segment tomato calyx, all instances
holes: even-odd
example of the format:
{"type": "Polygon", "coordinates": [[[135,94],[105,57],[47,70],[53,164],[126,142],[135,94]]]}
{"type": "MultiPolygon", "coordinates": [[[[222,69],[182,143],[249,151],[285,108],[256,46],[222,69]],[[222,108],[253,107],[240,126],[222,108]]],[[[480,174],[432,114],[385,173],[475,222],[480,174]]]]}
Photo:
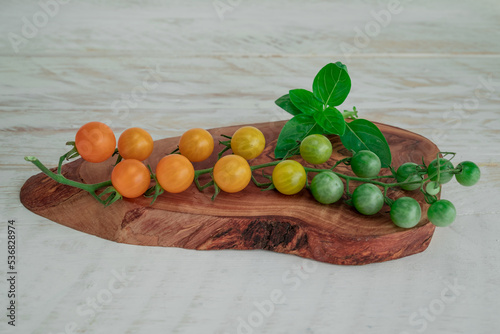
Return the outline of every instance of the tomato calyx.
{"type": "Polygon", "coordinates": [[[123,160],[123,158],[119,153],[118,149],[115,149],[115,150],[112,156],[117,156],[117,158],[114,164],[112,165],[115,166],[123,160]]]}
{"type": "Polygon", "coordinates": [[[102,201],[102,204],[106,207],[123,198],[123,196],[112,186],[107,186],[109,187],[105,188],[103,192],[98,195],[99,199],[103,200],[102,201]]]}
{"type": "Polygon", "coordinates": [[[153,185],[149,188],[148,188],[144,194],[145,197],[152,198],[151,205],[155,202],[158,197],[159,196],[164,193],[165,190],[162,188],[156,176],[153,172],[150,165],[148,163],[147,167],[150,173],[151,177],[154,181],[154,185],[153,185]]]}
{"type": "Polygon", "coordinates": [[[222,134],[221,136],[228,139],[229,140],[223,141],[219,141],[219,144],[224,146],[224,147],[218,154],[218,159],[216,160],[220,160],[223,154],[227,151],[231,149],[231,142],[232,138],[233,137],[222,134]]]}
{"type": "Polygon", "coordinates": [[[57,174],[61,174],[62,166],[64,160],[68,161],[79,156],[80,156],[76,147],[76,145],[75,141],[69,141],[65,144],[72,147],[68,152],[64,154],[60,157],[57,170],[57,174]]]}

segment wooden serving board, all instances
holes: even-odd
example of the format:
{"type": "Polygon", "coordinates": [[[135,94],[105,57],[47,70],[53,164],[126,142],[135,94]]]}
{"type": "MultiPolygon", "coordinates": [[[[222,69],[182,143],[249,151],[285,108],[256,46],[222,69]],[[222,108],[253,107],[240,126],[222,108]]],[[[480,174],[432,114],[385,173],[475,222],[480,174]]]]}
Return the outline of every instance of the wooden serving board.
{"type": "MultiPolygon", "coordinates": [[[[392,224],[386,204],[380,213],[372,216],[363,216],[342,201],[331,205],[318,204],[306,189],[293,196],[286,196],[274,191],[262,191],[251,182],[243,192],[231,194],[221,192],[215,201],[211,201],[213,186],[200,193],[194,185],[183,193],[175,194],[163,193],[152,206],[149,198],[123,199],[106,208],[85,191],[57,183],[41,172],[27,180],[20,192],[21,201],[26,208],[37,214],[74,229],[116,242],[148,246],[180,247],[189,249],[206,250],[237,249],[242,250],[261,249],[290,254],[334,264],[358,265],[395,259],[422,252],[428,247],[435,228],[428,220],[425,213],[428,207],[419,191],[408,192],[398,189],[392,189],[387,193],[392,197],[411,196],[418,200],[423,210],[422,220],[413,229],[402,229],[392,224]]],[[[434,159],[439,150],[434,144],[424,137],[402,129],[382,124],[377,124],[386,137],[391,148],[394,167],[409,161],[420,163],[423,156],[427,164],[434,159]]],[[[115,157],[99,164],[88,163],[80,159],[63,165],[63,174],[68,178],[88,183],[94,183],[109,180],[115,157]]],[[[251,161],[251,165],[272,161],[274,149],[278,135],[285,121],[271,123],[253,124],[263,132],[266,138],[267,147],[261,156],[251,161]]],[[[153,154],[145,162],[154,169],[159,160],[177,147],[179,137],[156,140],[153,154]]],[[[350,153],[340,143],[338,136],[331,136],[334,150],[331,160],[320,167],[326,168],[350,153]]],[[[220,135],[232,135],[240,125],[209,130],[216,140],[225,140],[220,135]]],[[[207,168],[215,165],[217,146],[209,160],[194,164],[196,169],[207,168]]],[[[342,164],[336,170],[345,174],[352,174],[349,168],[342,164]]],[[[265,171],[269,174],[273,171],[271,167],[265,171]]],[[[385,174],[390,174],[388,170],[383,170],[385,174]]]]}

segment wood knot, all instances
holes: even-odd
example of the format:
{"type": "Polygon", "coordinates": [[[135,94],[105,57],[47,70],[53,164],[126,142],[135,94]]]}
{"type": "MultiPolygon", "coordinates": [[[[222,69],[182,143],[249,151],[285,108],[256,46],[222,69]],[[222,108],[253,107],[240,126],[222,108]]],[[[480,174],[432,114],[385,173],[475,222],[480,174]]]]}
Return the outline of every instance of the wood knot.
{"type": "Polygon", "coordinates": [[[290,245],[299,231],[299,227],[286,222],[266,221],[255,220],[250,222],[246,229],[242,232],[242,236],[245,243],[245,246],[258,249],[273,250],[280,246],[286,248],[291,248],[290,245]]]}

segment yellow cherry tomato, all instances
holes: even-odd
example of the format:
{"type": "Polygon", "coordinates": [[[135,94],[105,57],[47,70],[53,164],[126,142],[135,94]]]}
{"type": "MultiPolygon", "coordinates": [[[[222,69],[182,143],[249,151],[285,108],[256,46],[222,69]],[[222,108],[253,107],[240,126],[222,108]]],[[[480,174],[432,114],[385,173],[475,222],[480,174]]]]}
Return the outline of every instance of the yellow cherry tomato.
{"type": "Polygon", "coordinates": [[[195,128],[187,131],[182,135],[179,144],[179,150],[181,154],[187,158],[192,162],[198,162],[202,161],[206,159],[212,154],[214,147],[214,140],[211,134],[207,131],[203,129],[199,128],[195,128]]]}
{"type": "Polygon", "coordinates": [[[252,173],[248,162],[242,157],[238,155],[227,155],[218,160],[214,167],[213,172],[214,180],[221,190],[230,193],[238,192],[244,189],[248,184],[250,182],[252,173]]]}
{"type": "Polygon", "coordinates": [[[146,131],[137,127],[133,127],[135,128],[130,128],[124,131],[119,138],[118,143],[118,150],[120,155],[125,159],[134,159],[142,161],[148,158],[152,153],[154,144],[151,135],[146,131]]]}
{"type": "Polygon", "coordinates": [[[297,193],[303,189],[305,185],[306,181],[306,173],[304,167],[298,162],[294,160],[285,160],[276,165],[273,171],[272,176],[272,181],[277,190],[281,193],[287,195],[292,195],[297,193]]]}
{"type": "Polygon", "coordinates": [[[262,132],[258,129],[252,126],[245,126],[238,129],[233,135],[231,141],[231,148],[235,155],[239,155],[248,160],[254,159],[261,154],[265,147],[265,138],[262,132]]]}

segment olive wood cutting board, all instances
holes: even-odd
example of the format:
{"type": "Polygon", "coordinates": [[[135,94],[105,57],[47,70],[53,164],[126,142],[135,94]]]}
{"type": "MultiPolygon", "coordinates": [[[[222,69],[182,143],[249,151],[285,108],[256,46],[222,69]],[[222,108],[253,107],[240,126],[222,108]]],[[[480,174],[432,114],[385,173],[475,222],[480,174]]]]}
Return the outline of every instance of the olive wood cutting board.
{"type": "MultiPolygon", "coordinates": [[[[428,247],[435,228],[428,220],[425,213],[428,207],[420,191],[407,192],[392,187],[387,194],[393,199],[403,196],[412,196],[422,205],[422,219],[416,227],[408,229],[396,227],[391,221],[387,204],[377,215],[363,216],[342,200],[329,206],[318,203],[306,189],[295,195],[290,196],[282,195],[275,190],[263,191],[251,182],[242,192],[231,194],[222,192],[212,202],[213,186],[199,192],[193,183],[185,192],[177,194],[163,193],[152,206],[150,198],[123,199],[106,208],[85,191],[57,183],[42,173],[30,177],[21,189],[20,198],[23,205],[32,212],[73,229],[116,242],[147,246],[179,247],[200,250],[236,249],[240,250],[261,249],[290,254],[334,264],[358,265],[397,259],[424,251],[428,247]]],[[[434,159],[439,150],[431,141],[417,134],[399,128],[377,123],[391,147],[393,167],[409,161],[421,163],[423,157],[427,164],[434,159]]],[[[63,173],[67,178],[87,183],[94,183],[109,180],[115,157],[98,164],[86,162],[81,159],[63,165],[63,173]]],[[[260,156],[250,161],[251,166],[272,161],[274,148],[280,131],[285,121],[269,123],[251,124],[263,132],[266,138],[266,148],[260,156]]],[[[154,153],[144,162],[154,169],[159,160],[177,147],[179,136],[155,141],[154,153]]],[[[342,145],[338,136],[331,136],[334,152],[330,161],[315,168],[326,168],[350,154],[342,145]]],[[[220,135],[232,135],[242,125],[208,130],[213,134],[216,141],[227,140],[220,135]]],[[[212,167],[221,148],[217,144],[212,156],[204,162],[194,163],[195,169],[212,167]]],[[[335,171],[353,175],[348,166],[340,164],[335,171]]],[[[256,178],[262,182],[261,171],[254,171],[256,178]]],[[[201,183],[208,181],[209,175],[200,179],[201,183]]],[[[391,174],[387,169],[383,169],[381,174],[391,174]]],[[[295,159],[307,166],[298,155],[295,159]]],[[[351,181],[351,192],[357,183],[351,181]]],[[[272,166],[264,170],[270,175],[272,166]]]]}

